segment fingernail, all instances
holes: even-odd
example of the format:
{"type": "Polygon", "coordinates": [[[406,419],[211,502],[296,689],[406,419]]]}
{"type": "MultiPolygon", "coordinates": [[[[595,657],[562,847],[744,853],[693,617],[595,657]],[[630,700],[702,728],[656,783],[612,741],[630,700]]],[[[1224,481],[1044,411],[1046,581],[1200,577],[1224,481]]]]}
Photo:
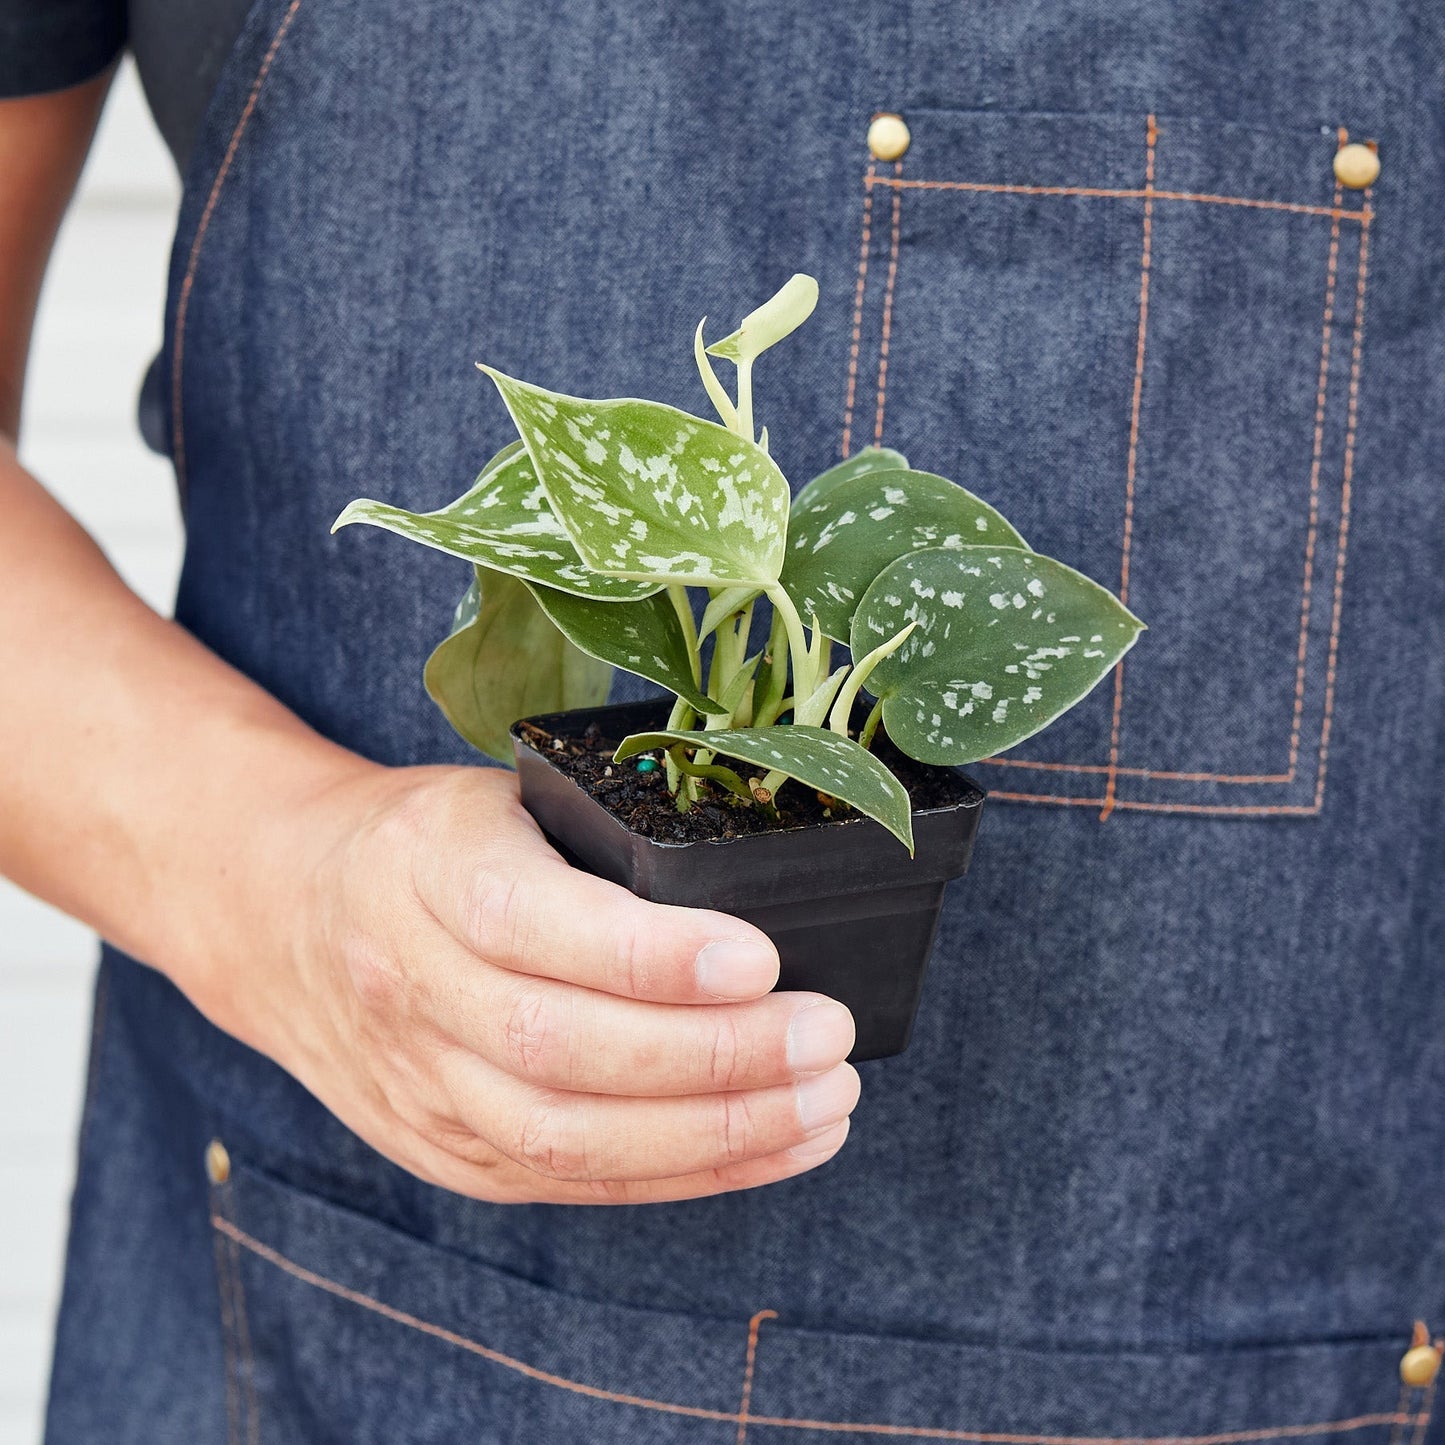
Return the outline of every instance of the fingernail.
{"type": "Polygon", "coordinates": [[[853,1046],[855,1035],[854,1021],[850,1012],[843,1004],[824,998],[802,1008],[794,1016],[789,1026],[787,1041],[787,1061],[790,1068],[797,1073],[814,1073],[833,1067],[844,1059],[853,1046]]]}
{"type": "Polygon", "coordinates": [[[809,1133],[848,1117],[857,1101],[859,1092],[858,1075],[851,1065],[841,1064],[827,1073],[803,1080],[796,1087],[797,1107],[802,1128],[809,1133]]]}
{"type": "Polygon", "coordinates": [[[707,944],[699,953],[696,960],[696,975],[700,989],[718,998],[740,999],[757,997],[771,989],[777,977],[778,964],[775,950],[750,940],[724,939],[707,944]]]}
{"type": "Polygon", "coordinates": [[[850,1121],[846,1120],[820,1133],[791,1148],[787,1152],[791,1157],[801,1160],[815,1160],[823,1158],[835,1152],[846,1138],[850,1127],[850,1121]]]}

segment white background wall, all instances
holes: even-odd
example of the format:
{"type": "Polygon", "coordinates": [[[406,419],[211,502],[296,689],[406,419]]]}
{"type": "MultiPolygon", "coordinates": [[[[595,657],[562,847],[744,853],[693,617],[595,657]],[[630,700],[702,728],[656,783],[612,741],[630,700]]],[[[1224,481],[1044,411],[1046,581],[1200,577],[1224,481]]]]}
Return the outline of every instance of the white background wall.
{"type": "MultiPolygon", "coordinates": [[[[62,232],[43,295],[28,376],[21,440],[21,456],[95,535],[123,576],[157,609],[170,610],[179,562],[181,535],[170,465],[146,451],[134,426],[135,397],[145,365],[159,344],[168,253],[178,194],[172,163],[149,120],[134,74],[127,68],[118,79],[75,204],[62,232]]],[[[0,880],[0,1445],[35,1445],[39,1437],[88,1040],[89,1006],[97,945],[86,930],[0,880]]]]}

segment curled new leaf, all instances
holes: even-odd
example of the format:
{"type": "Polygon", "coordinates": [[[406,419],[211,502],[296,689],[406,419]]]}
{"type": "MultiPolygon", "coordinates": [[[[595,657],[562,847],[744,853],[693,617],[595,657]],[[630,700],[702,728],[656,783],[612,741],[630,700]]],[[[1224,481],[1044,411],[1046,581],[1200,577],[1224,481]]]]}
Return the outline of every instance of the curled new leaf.
{"type": "Polygon", "coordinates": [[[952,550],[937,548],[916,551],[887,567],[867,590],[853,617],[850,645],[855,657],[862,657],[906,620],[917,625],[895,652],[879,661],[868,680],[867,689],[882,701],[882,719],[891,739],[908,755],[926,763],[963,764],[1003,751],[1033,735],[1087,694],[1113,667],[1144,628],[1107,590],[1060,562],[1019,549],[971,546],[952,550]]]}
{"type": "Polygon", "coordinates": [[[793,275],[774,296],[746,316],[737,330],[708,347],[707,352],[746,365],[787,336],[807,319],[816,307],[819,291],[817,280],[799,272],[793,275]]]}

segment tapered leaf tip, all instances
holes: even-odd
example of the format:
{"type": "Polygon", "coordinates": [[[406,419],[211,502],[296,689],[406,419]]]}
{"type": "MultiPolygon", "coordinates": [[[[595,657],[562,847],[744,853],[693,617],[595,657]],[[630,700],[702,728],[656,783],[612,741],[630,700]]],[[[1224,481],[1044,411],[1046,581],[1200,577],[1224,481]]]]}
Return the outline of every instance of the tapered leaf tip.
{"type": "Polygon", "coordinates": [[[350,525],[367,520],[360,514],[363,508],[378,505],[370,498],[359,498],[349,503],[339,515],[330,528],[330,534],[333,535],[344,526],[350,525]]]}

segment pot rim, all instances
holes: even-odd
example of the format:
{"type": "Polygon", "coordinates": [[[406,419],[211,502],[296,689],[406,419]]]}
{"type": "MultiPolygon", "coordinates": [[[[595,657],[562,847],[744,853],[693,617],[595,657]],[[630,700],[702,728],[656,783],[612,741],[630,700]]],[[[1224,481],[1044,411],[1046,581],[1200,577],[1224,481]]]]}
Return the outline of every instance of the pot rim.
{"type": "MultiPolygon", "coordinates": [[[[783,838],[790,834],[813,836],[874,821],[856,813],[848,817],[784,828],[774,828],[730,838],[702,838],[684,842],[656,839],[635,831],[571,776],[558,767],[545,751],[536,747],[518,732],[527,723],[537,727],[543,720],[567,717],[589,717],[647,706],[654,701],[661,702],[666,699],[643,699],[634,702],[610,703],[588,708],[578,708],[534,715],[516,720],[509,729],[516,749],[524,748],[532,755],[546,764],[554,774],[563,779],[629,837],[654,848],[680,850],[702,847],[726,848],[756,842],[783,838]]],[[[986,790],[961,768],[946,765],[920,764],[925,767],[951,772],[960,777],[970,790],[967,796],[953,803],[910,809],[914,821],[943,817],[967,809],[979,809],[987,797],[986,790]]]]}

